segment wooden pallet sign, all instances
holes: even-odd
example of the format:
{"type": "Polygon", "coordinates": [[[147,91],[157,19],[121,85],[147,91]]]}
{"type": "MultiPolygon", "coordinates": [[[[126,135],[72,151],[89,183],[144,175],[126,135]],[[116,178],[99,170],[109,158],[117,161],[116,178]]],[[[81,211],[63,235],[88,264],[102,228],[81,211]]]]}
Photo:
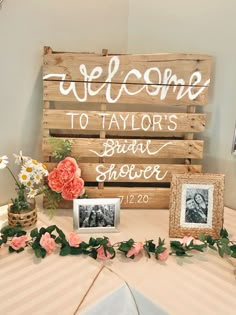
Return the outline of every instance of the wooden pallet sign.
{"type": "MultiPolygon", "coordinates": [[[[203,156],[203,140],[195,140],[195,134],[205,131],[206,115],[196,108],[207,104],[212,58],[206,55],[180,54],[111,55],[106,54],[53,52],[50,47],[45,47],[43,71],[44,100],[43,119],[43,156],[50,170],[56,165],[52,163],[52,148],[48,137],[59,137],[73,140],[73,156],[79,155],[79,162],[86,185],[86,191],[90,197],[98,198],[113,197],[121,197],[121,208],[168,208],[171,177],[173,173],[190,173],[201,172],[201,166],[199,162],[203,156]]],[[[65,202],[62,207],[71,207],[71,203],[65,202]]]]}

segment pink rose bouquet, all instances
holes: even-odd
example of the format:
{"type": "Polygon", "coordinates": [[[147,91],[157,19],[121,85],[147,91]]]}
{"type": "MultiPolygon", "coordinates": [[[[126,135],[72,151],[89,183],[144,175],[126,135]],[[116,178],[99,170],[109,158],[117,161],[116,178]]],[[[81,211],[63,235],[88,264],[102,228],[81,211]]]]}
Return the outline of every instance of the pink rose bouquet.
{"type": "Polygon", "coordinates": [[[81,171],[75,159],[71,157],[67,157],[58,163],[57,167],[50,172],[48,176],[48,184],[51,190],[61,194],[62,198],[68,200],[72,200],[82,196],[85,192],[83,179],[81,177],[81,171]]]}

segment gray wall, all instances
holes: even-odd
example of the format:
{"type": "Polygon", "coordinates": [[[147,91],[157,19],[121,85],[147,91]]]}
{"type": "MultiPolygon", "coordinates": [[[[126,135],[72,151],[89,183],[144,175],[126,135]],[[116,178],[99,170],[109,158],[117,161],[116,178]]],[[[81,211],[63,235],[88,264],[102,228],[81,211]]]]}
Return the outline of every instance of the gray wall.
{"type": "MultiPolygon", "coordinates": [[[[13,165],[12,152],[18,153],[22,149],[24,154],[40,158],[41,154],[42,85],[41,72],[43,46],[50,45],[54,50],[69,51],[90,51],[99,52],[104,48],[108,48],[110,53],[137,53],[172,52],[200,53],[214,55],[214,68],[210,93],[210,103],[205,109],[209,116],[206,132],[199,137],[205,140],[204,158],[203,163],[205,172],[226,173],[225,205],[236,208],[236,201],[232,187],[236,184],[236,164],[235,157],[231,155],[231,151],[236,114],[234,86],[235,82],[236,64],[233,58],[236,56],[236,45],[234,39],[236,27],[236,0],[197,1],[185,0],[144,0],[102,0],[69,0],[65,1],[53,0],[23,0],[19,1],[5,0],[0,11],[0,106],[1,110],[0,119],[0,156],[6,154],[10,157],[13,165]]],[[[10,177],[5,170],[0,170],[0,205],[6,203],[14,192],[14,186],[10,177]]]]}

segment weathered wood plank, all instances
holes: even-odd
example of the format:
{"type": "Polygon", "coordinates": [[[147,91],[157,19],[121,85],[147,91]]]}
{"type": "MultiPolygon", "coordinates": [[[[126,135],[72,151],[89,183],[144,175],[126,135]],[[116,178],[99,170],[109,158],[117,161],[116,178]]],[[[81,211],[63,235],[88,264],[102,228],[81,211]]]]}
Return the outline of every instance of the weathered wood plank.
{"type": "MultiPolygon", "coordinates": [[[[105,187],[104,189],[100,189],[93,187],[85,187],[86,192],[90,198],[115,198],[119,197],[121,200],[121,208],[124,209],[169,209],[169,202],[170,188],[149,188],[144,187],[140,188],[136,187],[105,187]]],[[[64,200],[60,203],[60,208],[69,209],[73,208],[73,202],[64,200]]]]}
{"type": "MultiPolygon", "coordinates": [[[[158,140],[122,139],[108,139],[78,138],[70,138],[73,140],[72,149],[72,155],[78,155],[81,157],[103,157],[107,158],[111,157],[140,158],[184,158],[201,159],[203,154],[203,140],[158,140]]],[[[43,138],[43,149],[44,155],[51,155],[52,151],[49,138],[43,138]]]]}
{"type": "Polygon", "coordinates": [[[46,101],[65,101],[97,103],[104,103],[137,104],[173,105],[197,105],[201,106],[208,104],[208,87],[186,86],[167,86],[131,84],[127,85],[119,84],[102,83],[72,82],[48,81],[43,81],[44,91],[43,99],[46,101]],[[95,92],[88,93],[88,85],[90,89],[95,92]]]}
{"type": "Polygon", "coordinates": [[[118,55],[99,56],[92,54],[68,53],[60,53],[58,54],[49,54],[44,56],[44,60],[43,75],[45,79],[54,80],[59,80],[58,74],[64,75],[63,80],[76,81],[110,82],[147,84],[145,83],[176,85],[180,83],[184,85],[191,85],[195,84],[194,78],[198,80],[197,85],[202,86],[209,80],[212,60],[210,56],[205,55],[175,54],[118,55]],[[193,73],[201,74],[201,78],[193,73]]]}
{"type": "Polygon", "coordinates": [[[145,112],[125,112],[93,111],[65,110],[51,109],[45,109],[43,112],[43,128],[50,129],[96,130],[99,131],[103,130],[108,131],[141,131],[144,136],[146,132],[200,132],[204,131],[206,120],[206,114],[169,113],[145,112]]]}
{"type": "MultiPolygon", "coordinates": [[[[141,183],[166,182],[171,182],[172,174],[179,173],[200,173],[202,169],[202,165],[198,165],[156,164],[128,164],[94,163],[79,163],[79,167],[81,168],[81,176],[85,182],[137,182],[141,183]]],[[[57,163],[46,163],[49,171],[52,171],[56,167],[57,163]]]]}

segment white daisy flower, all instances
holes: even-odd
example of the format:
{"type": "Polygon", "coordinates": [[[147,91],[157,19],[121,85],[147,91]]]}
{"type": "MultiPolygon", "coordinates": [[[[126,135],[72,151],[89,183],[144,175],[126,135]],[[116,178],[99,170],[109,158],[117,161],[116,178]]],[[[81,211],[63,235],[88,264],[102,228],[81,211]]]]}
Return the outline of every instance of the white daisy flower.
{"type": "Polygon", "coordinates": [[[33,198],[38,194],[39,190],[37,189],[30,189],[29,193],[28,191],[28,196],[29,198],[33,198]]]}
{"type": "Polygon", "coordinates": [[[4,156],[1,156],[0,159],[0,169],[4,169],[7,165],[9,161],[8,162],[8,158],[5,154],[4,156]]]}
{"type": "Polygon", "coordinates": [[[25,184],[30,181],[30,174],[27,172],[23,170],[22,170],[19,175],[19,179],[20,183],[25,184]]]}
{"type": "Polygon", "coordinates": [[[13,155],[15,158],[15,163],[19,165],[25,162],[30,158],[26,156],[24,156],[22,155],[22,151],[20,151],[19,155],[18,155],[14,153],[13,155]]]}
{"type": "Polygon", "coordinates": [[[33,183],[30,179],[26,184],[26,187],[29,188],[33,187],[33,183]]]}
{"type": "Polygon", "coordinates": [[[37,172],[34,174],[33,181],[35,184],[39,184],[43,177],[43,175],[39,172],[37,172]]]}
{"type": "Polygon", "coordinates": [[[40,171],[43,175],[44,176],[48,176],[48,171],[46,165],[42,163],[40,163],[40,171]]]}

